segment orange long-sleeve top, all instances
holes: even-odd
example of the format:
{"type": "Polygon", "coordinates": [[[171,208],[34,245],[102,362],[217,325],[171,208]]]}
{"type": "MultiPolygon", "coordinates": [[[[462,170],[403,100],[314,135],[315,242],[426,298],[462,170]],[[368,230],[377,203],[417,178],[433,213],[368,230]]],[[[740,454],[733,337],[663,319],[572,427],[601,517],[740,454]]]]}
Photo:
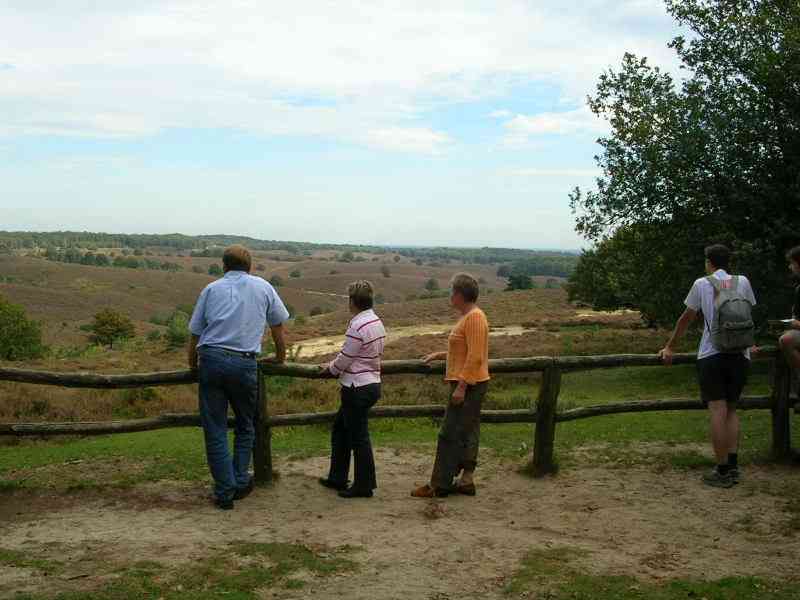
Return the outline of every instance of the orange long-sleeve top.
{"type": "Polygon", "coordinates": [[[476,307],[461,318],[449,336],[445,381],[452,381],[462,380],[471,385],[489,380],[488,363],[488,352],[489,328],[488,321],[483,311],[476,307]]]}

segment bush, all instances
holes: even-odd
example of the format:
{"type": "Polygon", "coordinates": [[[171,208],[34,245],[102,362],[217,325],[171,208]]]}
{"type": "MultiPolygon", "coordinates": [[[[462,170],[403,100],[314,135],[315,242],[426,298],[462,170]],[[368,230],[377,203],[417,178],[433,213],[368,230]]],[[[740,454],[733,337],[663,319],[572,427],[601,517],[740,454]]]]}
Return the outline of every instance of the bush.
{"type": "Polygon", "coordinates": [[[189,328],[189,316],[185,313],[177,310],[171,317],[167,326],[167,330],[165,335],[167,342],[170,347],[178,347],[186,344],[190,335],[189,328]]]}
{"type": "Polygon", "coordinates": [[[223,271],[220,265],[216,263],[209,265],[208,272],[208,274],[212,276],[216,276],[217,277],[223,275],[223,271]]]}
{"type": "Polygon", "coordinates": [[[96,343],[113,347],[113,343],[118,340],[123,340],[134,336],[135,330],[133,323],[129,317],[112,309],[103,309],[94,316],[94,320],[92,324],[92,341],[96,343]]]}
{"type": "Polygon", "coordinates": [[[261,272],[265,271],[266,269],[265,265],[260,263],[256,265],[256,271],[261,272]]]}
{"type": "Polygon", "coordinates": [[[269,282],[272,286],[276,288],[281,286],[285,283],[284,282],[283,278],[278,275],[273,275],[269,280],[269,282]]]}
{"type": "Polygon", "coordinates": [[[295,317],[294,321],[296,325],[301,325],[299,326],[306,324],[306,319],[303,315],[299,315],[295,317]]]}
{"type": "Polygon", "coordinates": [[[183,303],[176,306],[176,312],[181,312],[189,316],[193,315],[195,307],[195,303],[183,303]]]}
{"type": "Polygon", "coordinates": [[[393,258],[393,259],[395,263],[399,263],[401,261],[401,257],[399,255],[395,255],[393,258]]]}
{"type": "Polygon", "coordinates": [[[28,319],[23,307],[9,302],[0,295],[0,359],[11,361],[38,358],[44,354],[45,348],[42,342],[41,326],[38,322],[28,319]]]}
{"type": "Polygon", "coordinates": [[[432,292],[439,290],[440,288],[438,281],[434,278],[430,278],[425,282],[424,286],[427,291],[432,292]]]}
{"type": "Polygon", "coordinates": [[[301,271],[296,269],[290,273],[290,277],[293,278],[300,278],[302,275],[301,271]]]}
{"type": "Polygon", "coordinates": [[[381,272],[384,278],[390,278],[391,276],[391,272],[388,266],[385,265],[381,267],[381,272]]]}
{"type": "Polygon", "coordinates": [[[385,299],[383,295],[384,294],[379,293],[377,294],[376,294],[374,298],[374,302],[376,305],[380,305],[385,303],[385,299]]]}
{"type": "Polygon", "coordinates": [[[326,312],[322,307],[316,306],[310,310],[309,315],[313,317],[314,316],[320,315],[325,313],[326,312]]]}
{"type": "Polygon", "coordinates": [[[339,271],[335,269],[331,269],[329,272],[329,275],[335,275],[339,274],[339,271]]]}
{"type": "Polygon", "coordinates": [[[148,342],[157,342],[161,340],[162,336],[161,332],[157,330],[152,330],[147,334],[146,338],[148,342]]]}
{"type": "Polygon", "coordinates": [[[204,274],[206,272],[201,266],[197,265],[196,265],[192,267],[192,272],[200,274],[204,274]]]}

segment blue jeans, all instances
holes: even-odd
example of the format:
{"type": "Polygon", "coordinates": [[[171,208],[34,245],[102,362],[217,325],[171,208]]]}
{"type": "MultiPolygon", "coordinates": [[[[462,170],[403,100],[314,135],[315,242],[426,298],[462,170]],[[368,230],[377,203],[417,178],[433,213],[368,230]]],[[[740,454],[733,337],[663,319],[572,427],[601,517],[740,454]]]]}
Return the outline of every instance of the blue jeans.
{"type": "Polygon", "coordinates": [[[237,488],[244,488],[249,484],[250,476],[248,471],[255,437],[255,420],[257,412],[257,389],[258,371],[256,361],[219,348],[201,347],[199,351],[199,410],[204,433],[207,459],[214,482],[214,492],[217,498],[224,500],[231,499],[237,488]],[[231,459],[227,435],[228,405],[232,407],[235,417],[234,453],[231,459]]]}

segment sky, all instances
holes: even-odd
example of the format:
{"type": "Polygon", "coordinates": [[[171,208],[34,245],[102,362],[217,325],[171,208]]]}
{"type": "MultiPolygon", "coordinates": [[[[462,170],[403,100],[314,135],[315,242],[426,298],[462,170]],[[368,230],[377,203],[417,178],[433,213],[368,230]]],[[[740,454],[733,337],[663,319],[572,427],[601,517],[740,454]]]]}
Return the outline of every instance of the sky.
{"type": "Polygon", "coordinates": [[[608,133],[608,125],[590,112],[585,104],[602,72],[619,65],[626,50],[672,71],[677,63],[666,43],[679,31],[659,0],[505,1],[335,1],[5,0],[0,3],[0,230],[81,230],[134,233],[239,234],[265,239],[339,243],[475,246],[572,249],[586,245],[576,233],[567,193],[576,186],[591,187],[596,175],[597,138],[608,133]]]}

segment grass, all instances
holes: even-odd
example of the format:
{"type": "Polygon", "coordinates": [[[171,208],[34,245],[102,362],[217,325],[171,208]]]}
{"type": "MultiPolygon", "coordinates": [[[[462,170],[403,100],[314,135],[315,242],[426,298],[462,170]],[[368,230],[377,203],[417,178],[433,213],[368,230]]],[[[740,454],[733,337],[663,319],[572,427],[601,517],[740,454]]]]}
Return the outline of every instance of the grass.
{"type": "MultiPolygon", "coordinates": [[[[303,577],[326,577],[339,573],[355,571],[359,565],[348,557],[355,550],[349,546],[328,550],[316,551],[300,544],[236,542],[203,559],[178,568],[171,568],[152,561],[141,562],[116,569],[106,574],[108,583],[95,590],[88,590],[15,595],[16,600],[112,600],[134,598],[143,600],[152,599],[211,600],[221,598],[236,600],[254,600],[263,596],[259,592],[266,589],[301,589],[306,583],[303,577]]],[[[33,564],[24,567],[43,571],[33,564]]],[[[3,561],[4,551],[0,551],[0,565],[3,561]]]]}
{"type": "Polygon", "coordinates": [[[581,560],[590,561],[592,557],[582,550],[564,547],[545,550],[532,550],[524,557],[519,568],[507,584],[504,591],[510,597],[530,597],[529,592],[535,591],[536,597],[551,600],[667,600],[691,598],[710,600],[774,600],[800,597],[800,584],[793,582],[774,582],[752,577],[736,577],[707,581],[675,579],[662,583],[647,583],[628,576],[594,575],[575,563],[581,560]]]}

